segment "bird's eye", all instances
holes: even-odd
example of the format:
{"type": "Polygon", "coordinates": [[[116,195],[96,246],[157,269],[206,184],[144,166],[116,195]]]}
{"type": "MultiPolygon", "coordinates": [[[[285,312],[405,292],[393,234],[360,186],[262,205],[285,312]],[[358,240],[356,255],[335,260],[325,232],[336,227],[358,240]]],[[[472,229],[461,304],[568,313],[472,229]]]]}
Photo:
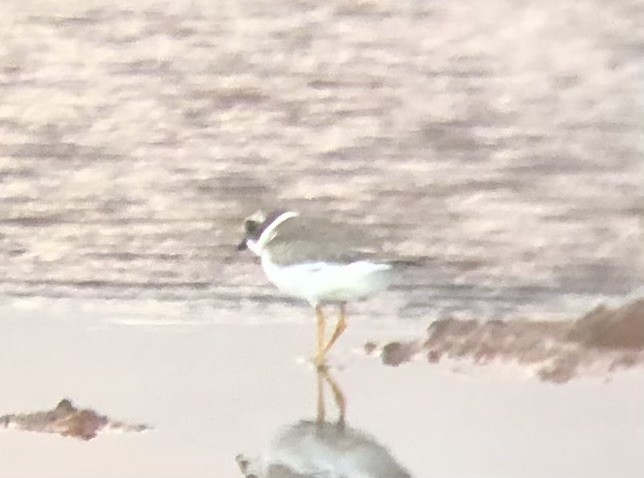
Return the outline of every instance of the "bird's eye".
{"type": "Polygon", "coordinates": [[[256,221],[252,220],[246,220],[245,223],[245,227],[244,225],[246,235],[251,235],[255,233],[259,228],[260,224],[256,221]]]}

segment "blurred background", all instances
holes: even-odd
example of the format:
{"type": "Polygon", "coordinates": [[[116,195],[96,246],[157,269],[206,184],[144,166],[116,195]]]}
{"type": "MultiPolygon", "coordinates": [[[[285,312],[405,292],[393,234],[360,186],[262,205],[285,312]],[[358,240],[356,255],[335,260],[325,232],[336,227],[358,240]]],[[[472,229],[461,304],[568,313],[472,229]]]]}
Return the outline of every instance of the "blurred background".
{"type": "Polygon", "coordinates": [[[250,259],[233,255],[241,220],[260,206],[297,209],[370,228],[393,251],[431,257],[432,266],[401,286],[409,291],[397,309],[402,315],[439,317],[461,312],[479,317],[560,315],[587,308],[599,299],[621,297],[640,286],[643,267],[644,129],[644,4],[640,1],[519,2],[423,1],[244,1],[136,2],[63,1],[51,4],[29,0],[3,3],[0,16],[0,292],[4,297],[105,298],[146,298],[237,310],[249,299],[268,303],[284,301],[266,282],[250,259]]]}

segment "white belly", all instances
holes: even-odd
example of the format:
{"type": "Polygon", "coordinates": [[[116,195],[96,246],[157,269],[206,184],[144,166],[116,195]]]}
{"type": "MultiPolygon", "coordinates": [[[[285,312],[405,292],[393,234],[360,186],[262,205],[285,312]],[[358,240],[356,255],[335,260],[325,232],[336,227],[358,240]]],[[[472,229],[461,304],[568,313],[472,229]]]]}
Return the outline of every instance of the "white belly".
{"type": "Polygon", "coordinates": [[[282,291],[294,297],[304,299],[313,304],[328,302],[344,302],[362,299],[386,288],[390,285],[393,279],[393,267],[389,264],[379,264],[366,261],[360,261],[348,264],[329,264],[320,262],[286,266],[279,266],[271,262],[269,255],[265,253],[262,257],[262,266],[269,280],[282,291]]]}

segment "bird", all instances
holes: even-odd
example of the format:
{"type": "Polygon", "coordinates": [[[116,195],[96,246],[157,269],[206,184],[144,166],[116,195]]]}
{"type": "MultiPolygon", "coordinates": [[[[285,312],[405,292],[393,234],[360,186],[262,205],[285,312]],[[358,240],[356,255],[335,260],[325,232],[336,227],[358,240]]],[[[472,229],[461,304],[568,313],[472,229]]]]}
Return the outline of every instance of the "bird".
{"type": "Polygon", "coordinates": [[[388,449],[367,432],[347,425],[345,416],[346,400],[341,388],[326,369],[317,369],[317,413],[315,419],[302,419],[281,427],[257,456],[252,457],[242,454],[237,455],[236,461],[245,478],[355,478],[359,477],[380,478],[412,478],[408,470],[400,464],[388,449]],[[326,419],[324,390],[326,385],[330,386],[339,414],[337,420],[326,419]]]}
{"type": "Polygon", "coordinates": [[[314,362],[317,367],[325,367],[326,355],[347,328],[346,303],[365,299],[389,287],[395,278],[397,266],[411,261],[385,255],[379,245],[370,239],[362,228],[351,228],[319,218],[310,217],[291,210],[276,210],[269,212],[260,210],[243,220],[243,238],[237,246],[237,251],[250,250],[261,259],[261,264],[267,278],[280,290],[289,296],[307,301],[315,310],[317,322],[317,348],[314,362]],[[323,307],[327,305],[336,305],[339,309],[339,318],[330,337],[326,342],[326,318],[323,307]]]}

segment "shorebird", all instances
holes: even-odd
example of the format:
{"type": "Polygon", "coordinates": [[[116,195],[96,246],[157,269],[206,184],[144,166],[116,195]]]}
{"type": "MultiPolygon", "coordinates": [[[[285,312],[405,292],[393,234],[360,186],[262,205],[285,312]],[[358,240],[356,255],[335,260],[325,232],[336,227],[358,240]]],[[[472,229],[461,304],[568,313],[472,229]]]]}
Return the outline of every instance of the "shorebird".
{"type": "Polygon", "coordinates": [[[239,251],[248,249],[261,258],[262,267],[269,280],[279,289],[290,296],[305,300],[315,309],[317,321],[317,350],[314,363],[319,367],[323,367],[327,353],[346,329],[346,306],[348,302],[364,299],[387,288],[393,281],[396,265],[408,261],[385,256],[379,248],[367,238],[365,231],[359,228],[352,229],[322,220],[305,217],[294,211],[279,210],[268,213],[258,211],[244,220],[244,237],[237,247],[239,251]],[[338,305],[339,309],[339,318],[330,339],[325,342],[326,322],[323,306],[328,304],[338,305]]]}

